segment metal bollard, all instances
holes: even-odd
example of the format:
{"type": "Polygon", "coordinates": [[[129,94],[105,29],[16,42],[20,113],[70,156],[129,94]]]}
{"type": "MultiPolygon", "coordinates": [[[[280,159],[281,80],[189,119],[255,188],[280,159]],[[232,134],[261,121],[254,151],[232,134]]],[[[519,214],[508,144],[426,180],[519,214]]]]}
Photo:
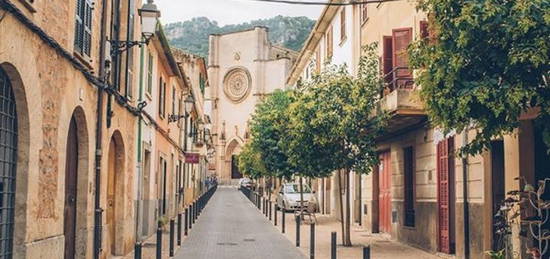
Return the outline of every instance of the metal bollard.
{"type": "Polygon", "coordinates": [[[368,259],[372,258],[370,256],[370,246],[364,246],[363,249],[363,259],[368,259]]]}
{"type": "Polygon", "coordinates": [[[331,259],[335,259],[337,258],[336,247],[336,232],[331,232],[331,259]]]}
{"type": "Polygon", "coordinates": [[[135,246],[134,259],[141,259],[142,257],[142,243],[140,242],[136,242],[135,246]]]}
{"type": "Polygon", "coordinates": [[[299,215],[295,217],[296,223],[296,247],[300,247],[300,224],[301,222],[300,215],[299,215]]]}
{"type": "Polygon", "coordinates": [[[175,229],[175,222],[172,218],[170,221],[170,226],[169,245],[169,255],[172,257],[174,254],[175,229]]]}
{"type": "Polygon", "coordinates": [[[277,203],[275,203],[274,216],[274,225],[277,226],[277,213],[278,207],[277,203]]]}
{"type": "Polygon", "coordinates": [[[188,234],[188,208],[185,208],[184,217],[184,235],[187,236],[188,234]]]}
{"type": "Polygon", "coordinates": [[[315,223],[311,223],[310,226],[310,259],[314,259],[315,257],[315,223]]]}
{"type": "Polygon", "coordinates": [[[284,208],[285,207],[281,208],[282,214],[281,212],[282,216],[282,233],[285,233],[285,215],[286,213],[284,208]]]}
{"type": "Polygon", "coordinates": [[[156,259],[162,259],[162,229],[159,222],[157,229],[157,233],[156,248],[156,259]]]}
{"type": "Polygon", "coordinates": [[[268,209],[269,213],[268,211],[269,217],[270,222],[272,219],[272,203],[270,200],[268,203],[268,209]]]}
{"type": "Polygon", "coordinates": [[[177,228],[177,245],[180,246],[181,244],[182,225],[182,215],[180,212],[177,217],[177,223],[178,221],[177,228]]]}
{"type": "Polygon", "coordinates": [[[189,229],[192,229],[193,224],[192,215],[193,208],[193,204],[190,204],[188,216],[189,225],[189,229]]]}

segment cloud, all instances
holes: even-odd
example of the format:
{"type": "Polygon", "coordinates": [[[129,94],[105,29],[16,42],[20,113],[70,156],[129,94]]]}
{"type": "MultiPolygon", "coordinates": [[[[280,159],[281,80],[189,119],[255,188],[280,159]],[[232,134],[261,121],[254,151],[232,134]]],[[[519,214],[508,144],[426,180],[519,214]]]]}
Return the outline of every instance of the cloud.
{"type": "Polygon", "coordinates": [[[188,20],[193,17],[204,16],[216,21],[221,25],[241,23],[256,19],[267,18],[279,15],[288,16],[306,16],[316,20],[322,10],[323,6],[312,6],[292,5],[250,1],[252,0],[154,0],[161,11],[161,21],[165,24],[173,22],[188,20]]]}

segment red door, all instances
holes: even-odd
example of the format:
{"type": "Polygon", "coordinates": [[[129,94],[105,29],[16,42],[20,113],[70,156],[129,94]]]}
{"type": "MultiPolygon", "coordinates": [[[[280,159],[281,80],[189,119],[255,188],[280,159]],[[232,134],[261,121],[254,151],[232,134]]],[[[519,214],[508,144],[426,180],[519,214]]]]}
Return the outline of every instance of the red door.
{"type": "Polygon", "coordinates": [[[379,229],[381,232],[390,233],[391,227],[391,167],[390,151],[379,154],[380,164],[378,168],[379,177],[379,229]]]}
{"type": "Polygon", "coordinates": [[[438,198],[438,222],[439,238],[438,236],[439,251],[449,254],[453,252],[453,227],[451,218],[452,218],[454,199],[452,189],[454,184],[453,179],[454,164],[453,155],[454,141],[452,137],[442,141],[437,144],[437,164],[438,198]]]}

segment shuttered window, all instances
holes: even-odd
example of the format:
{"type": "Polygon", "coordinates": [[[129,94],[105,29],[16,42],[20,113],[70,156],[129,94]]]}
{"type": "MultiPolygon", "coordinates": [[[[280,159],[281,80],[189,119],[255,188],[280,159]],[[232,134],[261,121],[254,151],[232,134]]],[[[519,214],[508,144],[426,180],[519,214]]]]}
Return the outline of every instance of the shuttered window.
{"type": "Polygon", "coordinates": [[[164,82],[162,77],[161,76],[159,83],[159,104],[158,102],[159,108],[159,116],[162,118],[166,117],[165,116],[166,98],[166,83],[164,82]]]}
{"type": "Polygon", "coordinates": [[[408,68],[408,64],[407,49],[408,46],[412,40],[412,28],[404,28],[402,29],[394,29],[392,37],[393,37],[393,67],[395,68],[397,67],[406,68],[408,69],[401,69],[395,72],[397,77],[406,77],[411,76],[411,72],[408,68]]]}
{"type": "Polygon", "coordinates": [[[148,58],[147,77],[147,92],[150,96],[152,92],[153,78],[153,67],[154,61],[153,63],[153,58],[152,54],[149,53],[148,58]]]}
{"type": "Polygon", "coordinates": [[[93,3],[89,0],[77,0],[76,12],[75,25],[75,38],[74,42],[75,52],[87,57],[90,57],[91,53],[91,43],[92,21],[92,7],[93,3]]]}
{"type": "Polygon", "coordinates": [[[391,72],[393,67],[393,41],[392,36],[384,36],[383,39],[383,50],[382,65],[383,69],[382,69],[384,77],[385,83],[389,84],[391,83],[393,79],[391,72]]]}
{"type": "Polygon", "coordinates": [[[346,39],[346,11],[345,7],[343,7],[340,13],[340,37],[341,35],[340,40],[343,41],[346,39]]]}
{"type": "Polygon", "coordinates": [[[415,175],[414,166],[414,156],[413,147],[408,147],[403,149],[404,173],[404,210],[405,214],[404,221],[404,225],[410,227],[415,227],[415,212],[414,207],[415,199],[415,195],[414,191],[415,187],[415,180],[414,173],[415,175]]]}
{"type": "Polygon", "coordinates": [[[330,59],[332,57],[333,53],[333,28],[334,27],[330,26],[326,34],[326,55],[327,59],[330,59]]]}
{"type": "Polygon", "coordinates": [[[367,14],[368,14],[367,11],[367,4],[362,4],[361,7],[361,21],[364,22],[366,21],[368,17],[367,14]]]}
{"type": "Polygon", "coordinates": [[[425,39],[429,37],[428,24],[428,22],[426,21],[420,21],[419,27],[420,31],[420,37],[423,39],[425,39]]]}

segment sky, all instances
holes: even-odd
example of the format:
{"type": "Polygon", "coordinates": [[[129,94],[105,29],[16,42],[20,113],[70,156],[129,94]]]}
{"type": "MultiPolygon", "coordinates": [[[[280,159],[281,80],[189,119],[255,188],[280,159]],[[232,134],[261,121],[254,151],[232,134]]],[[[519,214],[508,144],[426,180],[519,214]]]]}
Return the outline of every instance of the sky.
{"type": "Polygon", "coordinates": [[[161,11],[161,16],[160,20],[164,24],[175,22],[188,20],[194,17],[203,16],[216,21],[221,25],[236,24],[262,18],[269,18],[277,15],[290,16],[306,16],[312,19],[317,19],[322,10],[323,6],[307,5],[295,5],[259,2],[248,0],[155,0],[154,2],[161,11]]]}

